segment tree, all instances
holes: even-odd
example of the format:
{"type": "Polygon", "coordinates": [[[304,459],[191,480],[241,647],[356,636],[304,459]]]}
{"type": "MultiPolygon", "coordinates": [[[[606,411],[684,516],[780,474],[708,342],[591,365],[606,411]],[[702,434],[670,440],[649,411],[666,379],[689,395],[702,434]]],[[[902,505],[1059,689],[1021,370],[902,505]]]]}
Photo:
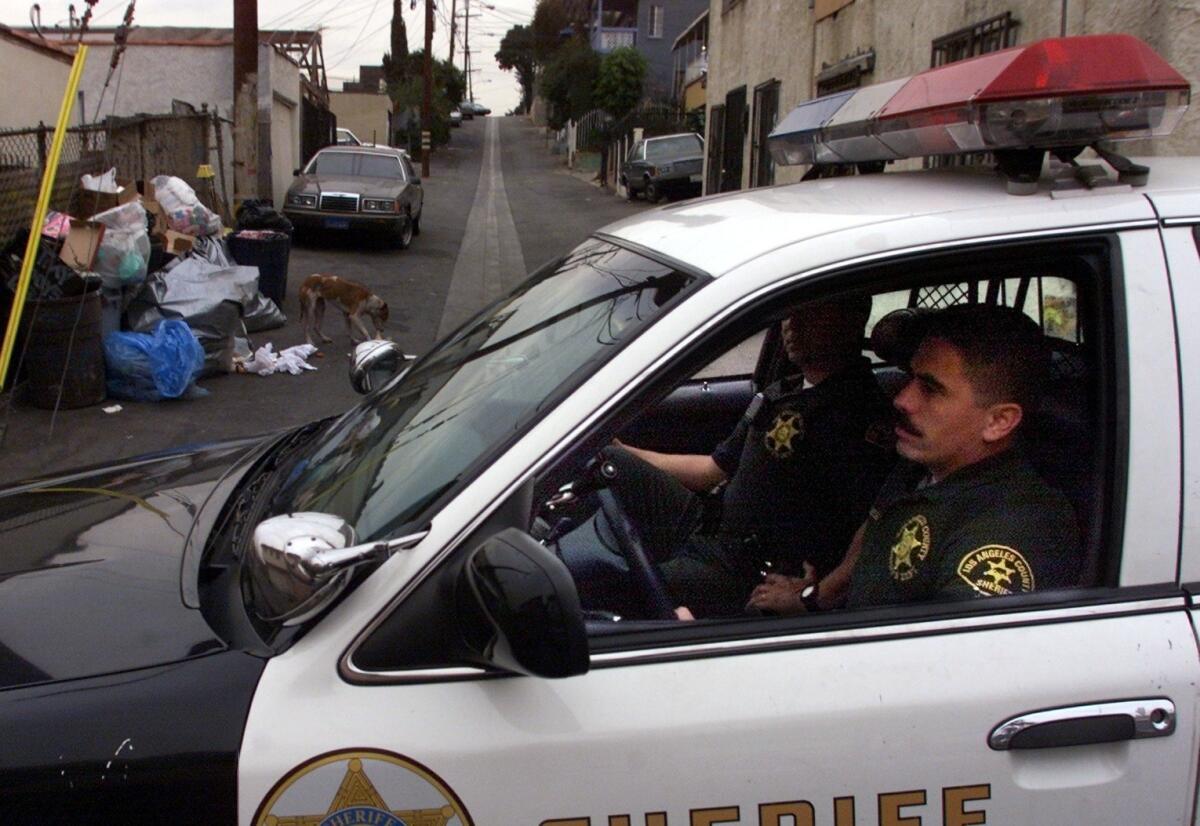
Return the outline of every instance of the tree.
{"type": "Polygon", "coordinates": [[[531,27],[533,42],[532,46],[536,65],[543,67],[547,66],[564,43],[564,32],[570,28],[573,22],[567,12],[562,0],[538,0],[531,27]]]}
{"type": "Polygon", "coordinates": [[[600,65],[598,56],[582,38],[575,37],[560,47],[543,72],[541,93],[549,105],[550,110],[548,120],[551,128],[560,129],[571,119],[578,119],[595,107],[593,93],[600,65]]]}
{"type": "Polygon", "coordinates": [[[404,0],[393,0],[393,16],[391,21],[390,40],[390,51],[384,55],[382,63],[384,67],[384,71],[389,87],[400,84],[406,78],[408,65],[408,49],[406,27],[402,17],[402,9],[404,0]]]}
{"type": "MultiPolygon", "coordinates": [[[[416,113],[420,112],[423,95],[423,68],[424,50],[407,54],[407,59],[400,67],[403,79],[397,83],[389,85],[389,94],[393,102],[393,111],[402,113],[407,125],[407,135],[410,151],[417,151],[420,147],[420,122],[416,113]]],[[[450,135],[449,110],[463,100],[466,86],[464,73],[446,60],[434,59],[433,64],[433,121],[431,125],[432,139],[435,145],[447,143],[450,135]]]]}
{"type": "Polygon", "coordinates": [[[532,28],[522,25],[516,25],[505,34],[495,57],[501,69],[507,71],[515,71],[521,88],[521,102],[517,109],[521,112],[528,112],[532,103],[536,66],[534,54],[534,40],[532,28]]]}
{"type": "Polygon", "coordinates": [[[644,81],[647,71],[647,60],[633,47],[622,47],[612,51],[600,63],[595,88],[595,102],[614,117],[620,119],[635,108],[642,98],[644,81]]]}

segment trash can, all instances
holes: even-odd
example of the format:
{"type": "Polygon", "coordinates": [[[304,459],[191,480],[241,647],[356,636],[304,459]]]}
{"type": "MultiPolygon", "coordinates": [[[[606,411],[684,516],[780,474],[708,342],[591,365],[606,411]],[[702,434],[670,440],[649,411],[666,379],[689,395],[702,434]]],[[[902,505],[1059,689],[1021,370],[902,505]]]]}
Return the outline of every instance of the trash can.
{"type": "Polygon", "coordinates": [[[43,409],[83,407],[97,403],[105,399],[105,366],[102,342],[102,305],[98,282],[83,295],[27,302],[22,318],[22,325],[29,340],[24,361],[24,372],[27,378],[27,400],[35,406],[43,409]]]}
{"type": "Polygon", "coordinates": [[[267,230],[241,230],[230,235],[227,240],[229,252],[236,263],[245,266],[256,266],[259,270],[259,292],[272,299],[282,310],[285,299],[291,239],[286,233],[267,230]]]}

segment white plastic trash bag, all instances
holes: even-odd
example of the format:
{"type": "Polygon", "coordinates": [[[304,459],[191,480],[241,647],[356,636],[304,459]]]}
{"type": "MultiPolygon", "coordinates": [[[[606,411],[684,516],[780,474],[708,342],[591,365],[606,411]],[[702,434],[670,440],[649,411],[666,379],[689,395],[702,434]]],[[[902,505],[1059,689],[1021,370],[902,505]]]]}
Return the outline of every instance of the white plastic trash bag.
{"type": "Polygon", "coordinates": [[[221,218],[200,202],[194,190],[182,179],[171,176],[157,176],[151,180],[154,187],[154,196],[165,212],[170,230],[194,236],[218,235],[222,229],[221,218]]]}
{"type": "Polygon", "coordinates": [[[106,227],[98,250],[93,268],[101,277],[103,285],[108,288],[118,288],[139,285],[145,280],[151,248],[146,226],[146,213],[140,202],[132,201],[95,215],[93,219],[106,227]]]}
{"type": "Polygon", "coordinates": [[[82,189],[88,191],[111,194],[115,194],[119,192],[120,188],[116,179],[116,168],[114,167],[101,175],[95,176],[88,174],[82,175],[80,181],[82,189]]]}

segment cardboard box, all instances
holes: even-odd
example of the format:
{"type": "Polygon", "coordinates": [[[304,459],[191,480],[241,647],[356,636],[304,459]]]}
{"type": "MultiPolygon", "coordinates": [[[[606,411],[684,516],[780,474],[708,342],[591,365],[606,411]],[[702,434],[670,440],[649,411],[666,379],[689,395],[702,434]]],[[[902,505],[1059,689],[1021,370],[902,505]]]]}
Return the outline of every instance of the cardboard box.
{"type": "Polygon", "coordinates": [[[94,221],[84,221],[72,218],[70,229],[60,248],[59,257],[63,263],[79,272],[87,272],[92,270],[96,256],[102,241],[106,227],[94,221]]]}
{"type": "MultiPolygon", "coordinates": [[[[154,216],[153,228],[152,235],[163,237],[170,229],[165,211],[159,202],[147,196],[143,200],[143,205],[147,213],[154,216]]],[[[152,185],[147,184],[148,189],[152,185]]]]}
{"type": "Polygon", "coordinates": [[[137,198],[139,194],[135,184],[132,180],[124,179],[117,179],[119,189],[117,193],[108,193],[86,190],[81,187],[76,190],[76,204],[72,210],[72,214],[92,216],[129,202],[137,198]]]}
{"type": "Polygon", "coordinates": [[[167,229],[162,233],[164,241],[164,247],[167,252],[174,255],[181,256],[186,254],[192,250],[195,241],[195,237],[167,229]]]}

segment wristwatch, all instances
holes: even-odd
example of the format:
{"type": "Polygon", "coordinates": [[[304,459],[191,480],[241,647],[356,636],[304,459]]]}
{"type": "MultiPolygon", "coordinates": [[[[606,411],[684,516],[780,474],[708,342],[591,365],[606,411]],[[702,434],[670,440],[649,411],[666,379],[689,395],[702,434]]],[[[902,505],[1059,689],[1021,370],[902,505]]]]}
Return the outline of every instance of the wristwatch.
{"type": "Polygon", "coordinates": [[[800,594],[801,601],[804,607],[807,612],[813,612],[821,610],[818,602],[819,590],[819,582],[814,582],[804,587],[800,594]]]}

